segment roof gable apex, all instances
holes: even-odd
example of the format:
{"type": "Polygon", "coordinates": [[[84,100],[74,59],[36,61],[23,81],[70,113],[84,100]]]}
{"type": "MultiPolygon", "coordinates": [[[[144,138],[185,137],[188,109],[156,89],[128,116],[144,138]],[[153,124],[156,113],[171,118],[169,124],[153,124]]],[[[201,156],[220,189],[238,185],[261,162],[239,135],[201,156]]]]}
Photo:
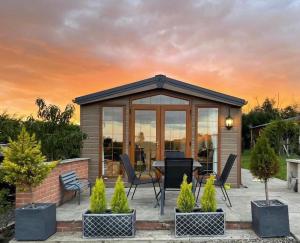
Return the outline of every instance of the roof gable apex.
{"type": "Polygon", "coordinates": [[[184,82],[167,77],[160,74],[153,77],[132,83],[102,91],[82,96],[75,98],[74,102],[80,105],[84,105],[87,104],[106,100],[134,94],[139,92],[143,92],[158,89],[163,89],[173,91],[190,95],[197,97],[215,101],[232,105],[237,106],[242,106],[247,103],[245,100],[211,90],[207,89],[184,82]]]}

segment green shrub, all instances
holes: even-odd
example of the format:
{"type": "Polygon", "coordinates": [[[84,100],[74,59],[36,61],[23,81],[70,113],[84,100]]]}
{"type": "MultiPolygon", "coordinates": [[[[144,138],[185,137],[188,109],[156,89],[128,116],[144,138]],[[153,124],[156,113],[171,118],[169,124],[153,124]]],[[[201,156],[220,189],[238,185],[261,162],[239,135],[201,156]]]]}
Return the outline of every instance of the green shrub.
{"type": "Polygon", "coordinates": [[[268,180],[277,174],[279,170],[279,166],[280,164],[279,159],[274,150],[270,145],[268,139],[263,133],[258,139],[252,151],[251,156],[250,170],[253,175],[264,181],[265,185],[265,189],[266,201],[269,206],[268,184],[268,180]]]}
{"type": "Polygon", "coordinates": [[[31,188],[39,185],[47,176],[50,172],[56,165],[56,163],[45,163],[45,156],[42,155],[41,150],[41,145],[35,140],[35,135],[31,135],[27,132],[25,128],[23,127],[16,141],[10,140],[8,147],[2,149],[4,156],[4,160],[1,168],[3,175],[3,181],[9,184],[14,185],[21,191],[25,191],[31,188]]]}
{"type": "Polygon", "coordinates": [[[203,194],[201,198],[201,209],[205,212],[214,212],[217,210],[216,191],[214,183],[215,178],[212,174],[207,180],[206,185],[205,185],[203,194]]]}
{"type": "Polygon", "coordinates": [[[117,180],[114,188],[114,192],[113,196],[111,200],[111,209],[113,213],[129,213],[130,211],[127,198],[125,191],[124,183],[123,182],[121,176],[119,176],[117,180]]]}
{"type": "Polygon", "coordinates": [[[177,199],[177,207],[181,213],[182,212],[188,213],[193,211],[195,204],[195,198],[192,191],[192,183],[187,183],[187,177],[188,176],[184,175],[182,184],[181,184],[180,188],[180,192],[177,199]]]}
{"type": "Polygon", "coordinates": [[[90,209],[91,213],[99,214],[102,213],[106,212],[107,208],[106,197],[106,190],[104,182],[102,178],[100,179],[96,179],[96,182],[92,190],[92,193],[90,199],[90,209]]]}

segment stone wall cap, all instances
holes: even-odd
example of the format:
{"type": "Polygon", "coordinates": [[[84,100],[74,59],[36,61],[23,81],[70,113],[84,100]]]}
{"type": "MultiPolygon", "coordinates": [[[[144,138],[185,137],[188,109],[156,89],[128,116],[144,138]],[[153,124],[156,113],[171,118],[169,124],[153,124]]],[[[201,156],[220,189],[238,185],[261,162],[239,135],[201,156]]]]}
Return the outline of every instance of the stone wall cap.
{"type": "Polygon", "coordinates": [[[287,162],[298,163],[300,163],[300,159],[286,159],[287,162]]]}
{"type": "Polygon", "coordinates": [[[90,158],[71,158],[73,159],[68,159],[62,160],[58,163],[60,164],[63,164],[75,162],[83,161],[90,160],[90,158]]]}

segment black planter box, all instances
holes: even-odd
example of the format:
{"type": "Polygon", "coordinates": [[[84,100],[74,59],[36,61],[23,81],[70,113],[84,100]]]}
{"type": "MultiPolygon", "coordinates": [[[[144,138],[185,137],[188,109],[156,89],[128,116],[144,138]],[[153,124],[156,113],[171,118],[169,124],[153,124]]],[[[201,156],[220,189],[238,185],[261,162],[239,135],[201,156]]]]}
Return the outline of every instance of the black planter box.
{"type": "Polygon", "coordinates": [[[116,214],[109,212],[101,214],[93,214],[88,211],[83,214],[83,238],[104,238],[111,237],[109,238],[120,237],[135,237],[135,233],[136,211],[132,209],[132,213],[128,213],[116,214]]]}
{"type": "Polygon", "coordinates": [[[271,206],[264,205],[266,201],[251,201],[252,222],[252,226],[256,234],[260,237],[284,237],[290,234],[289,224],[288,205],[283,203],[278,200],[271,200],[271,206]]]}
{"type": "Polygon", "coordinates": [[[225,214],[222,209],[218,209],[217,212],[202,212],[201,209],[195,209],[194,212],[188,213],[180,213],[175,207],[175,236],[178,237],[201,236],[210,236],[225,235],[225,214]]]}
{"type": "Polygon", "coordinates": [[[56,232],[56,205],[48,203],[40,203],[36,204],[34,209],[29,205],[15,210],[15,236],[16,240],[20,241],[31,240],[45,240],[56,232]]]}

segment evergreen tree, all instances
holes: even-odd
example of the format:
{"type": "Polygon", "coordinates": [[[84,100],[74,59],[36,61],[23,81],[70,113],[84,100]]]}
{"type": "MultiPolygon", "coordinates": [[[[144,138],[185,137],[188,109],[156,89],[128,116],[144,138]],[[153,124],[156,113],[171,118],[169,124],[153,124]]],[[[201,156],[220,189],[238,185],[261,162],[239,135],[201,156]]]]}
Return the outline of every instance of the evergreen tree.
{"type": "Polygon", "coordinates": [[[215,177],[212,174],[207,180],[206,185],[205,185],[203,194],[201,198],[201,209],[205,212],[215,212],[217,208],[216,194],[216,190],[214,184],[215,177]]]}
{"type": "Polygon", "coordinates": [[[195,198],[192,191],[192,183],[187,183],[187,177],[188,176],[184,175],[182,184],[181,184],[180,188],[180,192],[177,199],[177,207],[181,213],[182,212],[188,213],[193,211],[195,204],[195,198]]]}
{"type": "Polygon", "coordinates": [[[3,174],[3,180],[9,184],[14,185],[21,191],[25,191],[37,186],[45,179],[50,172],[56,165],[56,163],[45,163],[45,156],[42,155],[41,150],[41,146],[39,142],[37,142],[34,135],[31,136],[24,127],[23,127],[16,141],[9,140],[9,144],[8,147],[3,149],[4,159],[1,170],[3,174]]]}
{"type": "Polygon", "coordinates": [[[91,213],[99,214],[101,213],[105,213],[107,209],[106,196],[105,190],[106,190],[104,182],[102,178],[100,179],[96,179],[96,181],[95,185],[92,190],[92,194],[90,198],[90,209],[91,213]]]}
{"type": "Polygon", "coordinates": [[[113,213],[129,213],[130,211],[126,194],[124,184],[121,178],[121,176],[119,176],[117,180],[114,188],[114,192],[113,196],[111,200],[111,209],[113,213]]]}
{"type": "Polygon", "coordinates": [[[268,140],[264,134],[262,134],[258,139],[251,154],[251,157],[250,170],[253,175],[264,181],[265,185],[265,192],[267,205],[269,205],[268,184],[268,180],[277,174],[279,170],[279,159],[274,150],[270,145],[268,141],[268,140]]]}

